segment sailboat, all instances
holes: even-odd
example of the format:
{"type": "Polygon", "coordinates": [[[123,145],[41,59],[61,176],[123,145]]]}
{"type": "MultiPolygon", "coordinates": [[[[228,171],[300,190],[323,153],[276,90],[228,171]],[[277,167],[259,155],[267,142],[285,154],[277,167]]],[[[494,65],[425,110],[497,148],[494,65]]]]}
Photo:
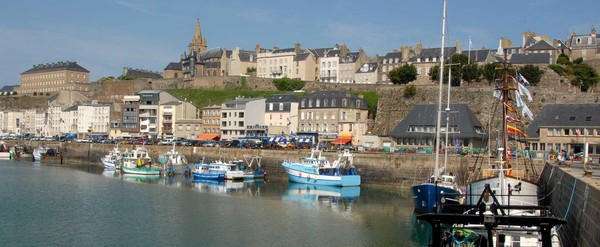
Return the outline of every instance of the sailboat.
{"type": "MultiPolygon", "coordinates": [[[[443,174],[440,173],[439,164],[439,157],[441,133],[442,96],[443,86],[444,57],[445,43],[446,9],[446,1],[444,1],[442,24],[442,42],[441,47],[440,70],[438,106],[436,127],[435,161],[433,174],[429,180],[423,183],[411,187],[413,197],[415,206],[415,211],[418,213],[426,213],[437,212],[439,208],[442,204],[459,204],[462,200],[462,194],[456,183],[456,179],[453,175],[443,174]]],[[[446,129],[446,135],[448,134],[448,130],[446,129]]]]}
{"type": "Polygon", "coordinates": [[[509,99],[519,100],[520,95],[516,92],[513,98],[510,94],[522,86],[509,74],[505,50],[505,55],[502,78],[495,89],[499,93],[494,93],[501,99],[502,111],[501,143],[498,149],[498,160],[485,169],[473,169],[480,172],[479,176],[467,182],[467,202],[461,207],[466,210],[464,214],[446,214],[440,213],[421,215],[418,219],[428,221],[432,226],[432,246],[540,246],[544,247],[561,246],[556,229],[556,225],[565,224],[565,220],[551,216],[549,208],[538,204],[538,190],[537,179],[526,179],[527,169],[518,169],[516,160],[509,151],[509,132],[516,132],[524,134],[508,124],[508,119],[512,119],[509,113],[515,110],[509,104],[509,99]],[[451,225],[450,229],[443,229],[445,225],[451,225]]]}

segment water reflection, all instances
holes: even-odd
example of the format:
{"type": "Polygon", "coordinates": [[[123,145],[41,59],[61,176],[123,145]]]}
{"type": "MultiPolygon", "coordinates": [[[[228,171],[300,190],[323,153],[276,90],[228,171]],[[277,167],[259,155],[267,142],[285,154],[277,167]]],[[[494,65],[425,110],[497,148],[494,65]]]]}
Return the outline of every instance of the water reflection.
{"type": "Polygon", "coordinates": [[[129,174],[122,174],[121,176],[122,180],[130,182],[142,183],[146,183],[157,184],[161,179],[160,175],[147,175],[129,174]]]}
{"type": "Polygon", "coordinates": [[[289,201],[299,202],[305,205],[327,208],[337,211],[344,212],[350,212],[352,209],[352,204],[360,195],[360,187],[341,187],[318,185],[312,185],[293,183],[289,183],[287,191],[282,196],[282,200],[289,201]]]}
{"type": "Polygon", "coordinates": [[[198,191],[203,192],[219,194],[247,194],[251,196],[260,196],[260,190],[264,185],[264,180],[220,180],[198,179],[194,179],[192,183],[192,188],[198,191]]]}
{"type": "Polygon", "coordinates": [[[417,220],[417,214],[413,213],[412,217],[412,221],[413,225],[410,237],[412,241],[420,243],[428,243],[430,239],[432,233],[432,229],[430,224],[426,221],[422,220],[417,220]]]}

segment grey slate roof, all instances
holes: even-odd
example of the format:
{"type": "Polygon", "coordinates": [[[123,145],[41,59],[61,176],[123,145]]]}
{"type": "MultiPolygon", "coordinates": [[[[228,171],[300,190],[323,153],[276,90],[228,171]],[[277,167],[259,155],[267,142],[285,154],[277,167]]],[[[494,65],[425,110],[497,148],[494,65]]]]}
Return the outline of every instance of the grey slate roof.
{"type": "Polygon", "coordinates": [[[282,53],[295,52],[295,48],[284,48],[286,49],[281,49],[273,50],[272,52],[273,54],[282,53]]]}
{"type": "Polygon", "coordinates": [[[295,56],[294,61],[304,61],[308,59],[308,57],[312,54],[308,53],[301,53],[303,54],[299,54],[295,56]]]}
{"type": "Polygon", "coordinates": [[[165,70],[182,70],[182,66],[181,62],[172,62],[168,64],[164,69],[165,70]]]}
{"type": "Polygon", "coordinates": [[[402,60],[402,52],[389,52],[391,53],[387,53],[384,57],[381,58],[384,59],[394,59],[398,58],[398,61],[401,62],[402,60]]]}
{"type": "Polygon", "coordinates": [[[299,102],[299,98],[296,95],[292,94],[276,94],[266,99],[266,103],[271,103],[290,102],[299,102]]]}
{"type": "MultiPolygon", "coordinates": [[[[434,132],[408,132],[410,126],[425,126],[432,127],[435,131],[438,106],[437,104],[421,104],[419,105],[415,105],[409,114],[398,124],[394,130],[389,133],[390,136],[397,138],[435,137],[436,133],[434,132]]],[[[477,134],[476,129],[484,130],[483,126],[466,104],[451,104],[450,107],[451,111],[456,113],[451,113],[450,118],[449,125],[457,126],[459,134],[456,134],[463,138],[480,138],[487,139],[487,134],[477,134]]],[[[446,122],[445,114],[442,114],[441,126],[445,126],[446,122]]]]}
{"type": "Polygon", "coordinates": [[[318,91],[304,95],[300,100],[305,102],[304,107],[300,104],[299,108],[302,109],[327,108],[343,108],[356,109],[367,110],[368,108],[366,100],[356,95],[347,94],[346,92],[342,91],[332,90],[334,91],[318,91]],[[316,103],[311,107],[309,107],[308,101],[317,99],[322,102],[319,107],[316,107],[316,103]],[[342,107],[342,99],[346,99],[347,104],[346,107],[342,107]],[[329,104],[325,104],[325,100],[332,103],[335,99],[335,104],[331,103],[329,104]],[[356,100],[360,101],[360,105],[358,108],[356,104],[356,100]]]}
{"type": "Polygon", "coordinates": [[[528,47],[524,50],[531,51],[550,50],[558,50],[550,44],[544,40],[542,40],[538,42],[529,47],[528,47]]]}
{"type": "Polygon", "coordinates": [[[295,95],[291,94],[276,94],[278,95],[273,95],[269,98],[266,99],[265,103],[265,111],[268,112],[290,112],[291,108],[291,102],[299,102],[299,100],[295,95]],[[281,102],[283,105],[283,109],[279,109],[279,105],[281,102]],[[270,110],[270,104],[273,103],[273,110],[270,110]]]}
{"type": "Polygon", "coordinates": [[[358,53],[360,52],[353,52],[351,53],[347,53],[346,56],[345,56],[340,59],[340,63],[355,63],[358,59],[360,54],[358,53]]]}
{"type": "Polygon", "coordinates": [[[200,60],[206,60],[212,58],[221,58],[223,53],[223,51],[221,48],[217,47],[215,48],[211,48],[203,51],[198,54],[200,60]]]}
{"type": "Polygon", "coordinates": [[[252,51],[248,51],[240,50],[239,55],[239,57],[240,61],[247,62],[254,61],[254,62],[256,61],[256,57],[254,53],[256,52],[252,51]]]}
{"type": "Polygon", "coordinates": [[[355,72],[356,74],[365,73],[373,73],[373,72],[377,71],[378,67],[378,63],[376,62],[368,62],[370,63],[365,63],[355,72]],[[362,71],[363,66],[364,66],[366,65],[368,66],[368,70],[366,71],[362,71]]]}
{"type": "Polygon", "coordinates": [[[483,49],[481,50],[471,50],[470,52],[468,51],[462,51],[462,54],[468,57],[470,56],[470,61],[473,62],[485,62],[485,61],[490,53],[491,51],[488,49],[483,49]]]}
{"type": "Polygon", "coordinates": [[[35,65],[30,69],[22,73],[21,74],[21,75],[33,73],[45,72],[63,70],[75,71],[86,72],[90,73],[89,72],[88,70],[79,65],[75,62],[66,61],[64,62],[60,61],[62,62],[53,63],[41,64],[35,65]]]}
{"type": "MultiPolygon", "coordinates": [[[[433,62],[433,58],[438,58],[438,61],[439,60],[441,53],[441,48],[426,48],[422,49],[420,54],[417,54],[413,57],[408,60],[411,62],[417,62],[417,58],[421,58],[421,62],[425,62],[425,58],[429,58],[429,62],[433,62]]],[[[456,47],[446,47],[444,51],[445,59],[449,58],[456,53],[456,47]]]]}
{"type": "Polygon", "coordinates": [[[531,138],[539,138],[539,129],[543,127],[569,127],[573,128],[582,127],[591,127],[600,128],[600,104],[596,103],[594,104],[547,104],[542,108],[541,112],[536,115],[534,119],[525,130],[525,133],[531,138]]]}
{"type": "Polygon", "coordinates": [[[531,53],[527,54],[512,54],[510,59],[510,63],[513,64],[548,64],[551,62],[550,59],[550,54],[548,53],[531,53]]]}
{"type": "Polygon", "coordinates": [[[5,86],[1,88],[0,87],[0,92],[12,92],[16,90],[14,90],[16,86],[17,87],[19,85],[8,85],[10,86],[5,86]]]}

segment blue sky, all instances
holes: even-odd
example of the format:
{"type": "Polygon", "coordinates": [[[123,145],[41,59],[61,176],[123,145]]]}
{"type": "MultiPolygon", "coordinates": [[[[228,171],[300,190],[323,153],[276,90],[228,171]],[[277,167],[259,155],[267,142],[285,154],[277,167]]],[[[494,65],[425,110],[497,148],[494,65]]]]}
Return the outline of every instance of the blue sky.
{"type": "MultiPolygon", "coordinates": [[[[275,47],[288,48],[299,42],[303,48],[322,48],[344,43],[353,51],[363,48],[369,56],[382,55],[403,45],[415,46],[420,39],[425,47],[439,47],[441,42],[441,26],[442,0],[400,1],[344,1],[340,0],[320,1],[292,1],[286,0],[274,1],[254,0],[250,1],[186,0],[163,1],[157,0],[81,0],[37,1],[21,0],[3,4],[0,10],[0,86],[19,84],[19,74],[29,69],[35,64],[63,61],[74,61],[91,71],[91,79],[95,80],[105,76],[120,76],[123,67],[129,67],[160,71],[171,61],[178,61],[180,54],[185,51],[193,36],[195,21],[199,17],[209,47],[253,49],[257,43],[267,48],[275,47]]],[[[479,0],[449,0],[447,19],[447,46],[453,46],[457,39],[461,41],[463,49],[467,49],[470,35],[474,48],[497,48],[499,38],[506,37],[521,46],[522,32],[529,31],[563,40],[572,32],[589,34],[592,26],[600,27],[600,0],[509,0],[501,1],[479,0]]]]}

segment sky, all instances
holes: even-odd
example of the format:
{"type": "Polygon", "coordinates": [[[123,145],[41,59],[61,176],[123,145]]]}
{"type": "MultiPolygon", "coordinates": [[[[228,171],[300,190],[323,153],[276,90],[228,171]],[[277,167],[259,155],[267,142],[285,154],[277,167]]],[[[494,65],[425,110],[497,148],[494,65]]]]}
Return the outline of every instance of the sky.
{"type": "MultiPolygon", "coordinates": [[[[404,45],[416,46],[417,41],[422,41],[424,48],[441,47],[441,37],[443,0],[402,1],[398,0],[347,1],[285,0],[274,1],[254,0],[172,0],[76,0],[44,1],[21,0],[3,4],[0,10],[0,86],[20,84],[20,74],[38,64],[72,60],[89,70],[92,81],[108,76],[121,76],[123,66],[162,72],[169,62],[177,62],[192,39],[196,21],[200,20],[202,33],[206,38],[209,47],[252,50],[258,44],[265,48],[292,48],[297,42],[304,48],[323,48],[345,43],[352,52],[363,48],[368,56],[383,55],[404,45]]],[[[600,0],[506,0],[502,1],[480,0],[448,0],[446,46],[453,46],[460,40],[463,50],[467,50],[470,36],[473,49],[498,47],[498,40],[503,37],[512,40],[515,46],[521,46],[523,32],[530,31],[564,41],[569,33],[589,34],[593,25],[600,29],[600,0]]]]}

